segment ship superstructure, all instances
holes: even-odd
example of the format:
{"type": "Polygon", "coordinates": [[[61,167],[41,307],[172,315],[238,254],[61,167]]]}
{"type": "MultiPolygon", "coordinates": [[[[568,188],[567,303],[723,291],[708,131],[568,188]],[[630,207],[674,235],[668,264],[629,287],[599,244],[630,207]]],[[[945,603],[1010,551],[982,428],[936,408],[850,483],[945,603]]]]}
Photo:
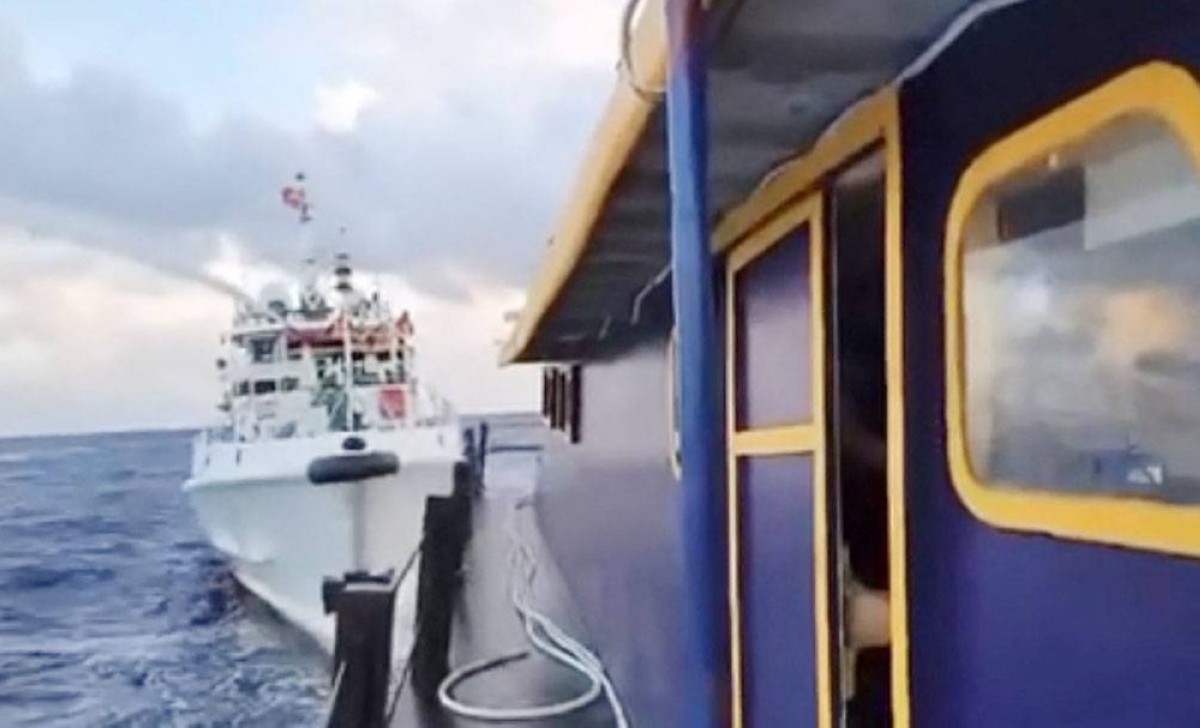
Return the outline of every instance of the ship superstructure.
{"type": "Polygon", "coordinates": [[[418,382],[414,372],[413,326],[407,311],[397,316],[378,291],[367,294],[355,287],[347,255],[338,255],[328,287],[315,272],[315,263],[308,264],[313,271],[294,293],[280,287],[268,287],[257,300],[246,299],[239,302],[231,330],[222,340],[224,353],[217,363],[223,386],[221,408],[228,416],[222,436],[240,442],[315,436],[322,433],[367,430],[387,430],[450,417],[450,406],[418,382]]]}

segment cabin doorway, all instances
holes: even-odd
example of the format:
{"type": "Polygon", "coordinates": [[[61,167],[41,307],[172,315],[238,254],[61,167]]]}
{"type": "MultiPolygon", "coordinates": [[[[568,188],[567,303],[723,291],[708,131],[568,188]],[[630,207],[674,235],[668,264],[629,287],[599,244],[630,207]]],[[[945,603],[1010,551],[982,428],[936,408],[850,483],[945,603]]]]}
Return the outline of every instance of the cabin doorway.
{"type": "Polygon", "coordinates": [[[832,657],[839,679],[835,681],[835,711],[846,728],[891,726],[891,659],[888,630],[889,569],[887,436],[888,406],[885,355],[885,271],[886,199],[884,154],[880,149],[843,169],[827,187],[826,322],[826,424],[829,551],[834,561],[830,576],[838,637],[832,657]]]}
{"type": "Polygon", "coordinates": [[[793,205],[732,251],[726,265],[727,382],[730,396],[727,414],[729,497],[733,728],[785,725],[832,727],[830,642],[828,523],[825,493],[822,396],[822,240],[821,197],[814,194],[793,205]]]}

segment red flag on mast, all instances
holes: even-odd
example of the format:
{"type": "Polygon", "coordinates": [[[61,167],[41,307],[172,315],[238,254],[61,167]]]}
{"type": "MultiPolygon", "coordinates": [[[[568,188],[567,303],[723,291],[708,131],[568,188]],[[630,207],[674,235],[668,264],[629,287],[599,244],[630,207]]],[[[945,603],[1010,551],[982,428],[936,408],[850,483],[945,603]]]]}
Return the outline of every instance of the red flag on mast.
{"type": "Polygon", "coordinates": [[[285,186],[282,190],[281,194],[283,203],[292,209],[301,210],[306,204],[305,200],[306,196],[305,190],[301,187],[285,186]]]}
{"type": "Polygon", "coordinates": [[[296,184],[283,187],[281,191],[281,198],[284,205],[300,212],[300,223],[307,223],[312,219],[310,214],[311,206],[307,199],[307,193],[304,184],[305,177],[303,173],[297,173],[295,180],[296,184]]]}

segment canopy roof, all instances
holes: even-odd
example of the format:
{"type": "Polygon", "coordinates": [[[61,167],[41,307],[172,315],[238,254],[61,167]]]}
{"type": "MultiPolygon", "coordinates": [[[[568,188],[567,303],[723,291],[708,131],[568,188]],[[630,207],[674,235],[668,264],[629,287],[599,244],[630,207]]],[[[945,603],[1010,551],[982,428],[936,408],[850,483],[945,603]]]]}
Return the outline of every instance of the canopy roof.
{"type": "MultiPolygon", "coordinates": [[[[781,164],[811,148],[823,132],[854,104],[895,79],[901,72],[937,52],[939,38],[952,36],[984,11],[1020,0],[713,0],[708,6],[709,57],[709,193],[714,226],[781,164]]],[[[663,0],[647,0],[630,38],[628,64],[609,101],[525,307],[501,358],[507,362],[582,358],[596,342],[615,334],[635,320],[642,292],[665,277],[669,259],[669,199],[664,107],[659,96],[645,90],[663,88],[667,62],[663,0]]]]}

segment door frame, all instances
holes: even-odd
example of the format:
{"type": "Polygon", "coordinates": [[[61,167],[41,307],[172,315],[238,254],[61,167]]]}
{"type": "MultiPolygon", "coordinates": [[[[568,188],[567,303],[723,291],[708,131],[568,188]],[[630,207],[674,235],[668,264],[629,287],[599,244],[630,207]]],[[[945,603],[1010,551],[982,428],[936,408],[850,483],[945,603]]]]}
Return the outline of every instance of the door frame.
{"type": "Polygon", "coordinates": [[[727,465],[727,537],[729,552],[729,611],[731,646],[732,725],[736,728],[745,727],[741,593],[740,534],[741,512],[737,462],[739,457],[793,454],[810,455],[813,460],[813,538],[815,679],[818,728],[833,728],[831,638],[829,576],[827,483],[825,475],[826,449],[824,245],[823,195],[816,191],[793,204],[730,251],[725,262],[725,346],[727,465]],[[735,356],[737,347],[735,311],[736,274],[791,233],[806,226],[809,234],[809,269],[811,333],[811,411],[808,421],[780,426],[737,429],[735,356]]]}
{"type": "MultiPolygon", "coordinates": [[[[892,712],[894,728],[911,727],[909,612],[908,597],[905,408],[905,306],[903,260],[903,185],[901,117],[898,85],[892,84],[865,98],[849,110],[810,149],[774,169],[750,195],[722,215],[713,232],[713,250],[717,253],[733,250],[757,238],[757,234],[781,214],[786,214],[792,202],[804,194],[819,195],[826,179],[867,149],[878,144],[883,150],[885,162],[885,299],[888,471],[889,606],[892,665],[892,712]]],[[[740,721],[740,702],[734,702],[734,721],[740,721]]],[[[734,684],[734,697],[740,701],[740,685],[734,684]]],[[[740,650],[740,645],[732,644],[732,651],[740,650]]]]}

